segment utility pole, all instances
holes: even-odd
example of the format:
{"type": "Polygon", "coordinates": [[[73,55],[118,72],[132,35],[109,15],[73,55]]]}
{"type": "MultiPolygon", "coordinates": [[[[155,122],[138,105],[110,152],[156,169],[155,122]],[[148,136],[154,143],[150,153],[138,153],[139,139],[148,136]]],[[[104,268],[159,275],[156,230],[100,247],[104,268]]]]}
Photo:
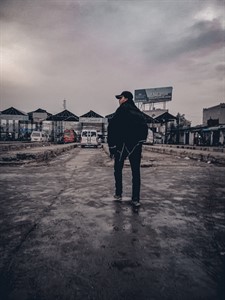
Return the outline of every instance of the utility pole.
{"type": "Polygon", "coordinates": [[[63,109],[66,110],[66,100],[64,98],[63,103],[63,109]]]}

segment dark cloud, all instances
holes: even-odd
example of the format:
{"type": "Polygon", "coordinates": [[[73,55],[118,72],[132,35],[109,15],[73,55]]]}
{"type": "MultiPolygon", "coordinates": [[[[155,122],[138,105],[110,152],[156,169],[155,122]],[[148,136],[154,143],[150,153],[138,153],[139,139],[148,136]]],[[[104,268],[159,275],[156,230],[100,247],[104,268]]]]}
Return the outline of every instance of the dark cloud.
{"type": "Polygon", "coordinates": [[[187,29],[187,30],[180,34],[180,38],[171,38],[171,42],[165,41],[165,45],[163,41],[157,46],[157,52],[153,53],[154,57],[158,61],[167,61],[176,60],[191,54],[193,55],[200,56],[208,54],[224,46],[224,42],[225,30],[219,20],[215,20],[211,21],[205,21],[197,22],[187,29]]]}
{"type": "Polygon", "coordinates": [[[193,51],[204,48],[208,47],[211,49],[220,48],[224,46],[224,43],[225,29],[222,28],[222,24],[216,19],[212,20],[214,21],[202,21],[195,24],[190,28],[190,33],[189,38],[187,38],[185,43],[188,50],[189,51],[193,51]],[[187,46],[190,45],[189,47],[187,46]]]}

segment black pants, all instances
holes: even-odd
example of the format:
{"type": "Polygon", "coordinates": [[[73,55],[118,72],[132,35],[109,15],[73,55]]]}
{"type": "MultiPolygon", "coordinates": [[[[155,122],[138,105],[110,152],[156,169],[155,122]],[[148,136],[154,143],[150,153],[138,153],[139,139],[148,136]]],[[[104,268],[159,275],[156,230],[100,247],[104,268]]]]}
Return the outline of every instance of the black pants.
{"type": "Polygon", "coordinates": [[[140,167],[141,159],[142,145],[139,145],[135,147],[135,148],[131,153],[130,155],[126,148],[127,147],[124,147],[122,153],[121,152],[117,152],[115,156],[114,167],[115,187],[116,191],[116,195],[122,195],[123,190],[122,183],[122,172],[124,164],[125,159],[128,157],[130,162],[132,174],[132,199],[135,200],[139,200],[140,198],[140,186],[141,182],[140,173],[140,167]]]}

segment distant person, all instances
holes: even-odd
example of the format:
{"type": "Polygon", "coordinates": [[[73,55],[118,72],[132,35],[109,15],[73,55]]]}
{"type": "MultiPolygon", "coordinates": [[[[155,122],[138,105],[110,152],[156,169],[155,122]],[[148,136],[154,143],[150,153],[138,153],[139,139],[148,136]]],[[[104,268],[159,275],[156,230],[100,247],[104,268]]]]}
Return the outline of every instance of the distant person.
{"type": "Polygon", "coordinates": [[[142,148],[142,143],[147,140],[148,128],[142,112],[137,108],[133,101],[133,97],[132,93],[128,91],[124,91],[119,95],[114,96],[119,100],[119,106],[114,115],[109,121],[108,130],[108,144],[111,158],[114,158],[115,192],[114,199],[121,202],[123,189],[122,184],[122,172],[125,160],[128,156],[130,162],[132,173],[132,198],[131,202],[134,207],[140,207],[140,186],[141,182],[140,173],[140,168],[142,148]]]}

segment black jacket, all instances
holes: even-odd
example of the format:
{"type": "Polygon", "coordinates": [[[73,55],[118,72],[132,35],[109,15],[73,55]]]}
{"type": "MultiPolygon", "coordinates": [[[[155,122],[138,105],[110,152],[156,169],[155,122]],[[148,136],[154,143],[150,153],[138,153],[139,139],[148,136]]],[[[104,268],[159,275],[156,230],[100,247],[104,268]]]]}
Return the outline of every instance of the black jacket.
{"type": "Polygon", "coordinates": [[[128,101],[122,104],[116,111],[113,117],[109,120],[108,131],[108,144],[111,153],[111,149],[115,148],[120,151],[124,145],[131,151],[138,143],[142,143],[146,140],[148,132],[148,127],[142,112],[137,108],[133,101],[128,101]]]}

